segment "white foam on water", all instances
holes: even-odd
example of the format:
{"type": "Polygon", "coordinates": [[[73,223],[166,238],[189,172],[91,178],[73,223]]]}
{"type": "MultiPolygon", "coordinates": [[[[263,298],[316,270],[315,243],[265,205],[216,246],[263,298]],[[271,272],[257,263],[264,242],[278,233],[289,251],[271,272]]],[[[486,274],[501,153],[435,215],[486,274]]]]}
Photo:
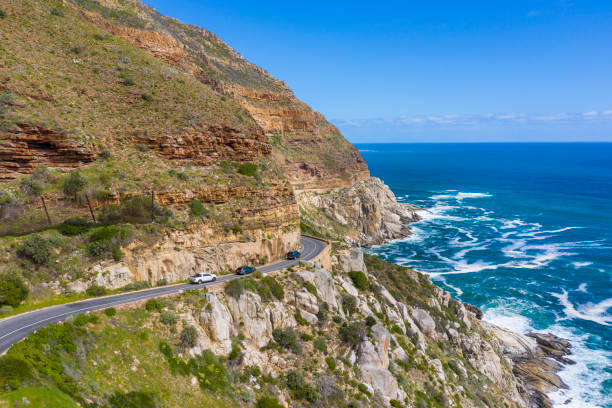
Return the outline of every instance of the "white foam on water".
{"type": "Polygon", "coordinates": [[[576,290],[576,291],[586,293],[588,293],[587,286],[588,286],[587,283],[581,283],[577,289],[576,290]]]}
{"type": "Polygon", "coordinates": [[[505,307],[494,307],[496,308],[487,309],[483,315],[483,320],[519,333],[525,333],[533,330],[530,319],[517,313],[512,312],[505,307]]]}
{"type": "MultiPolygon", "coordinates": [[[[429,197],[434,200],[443,200],[454,199],[458,201],[462,201],[469,198],[478,198],[491,197],[492,195],[488,193],[470,192],[458,192],[455,194],[439,194],[429,197]]],[[[453,192],[457,190],[447,190],[449,192],[453,192]]]]}
{"type": "Polygon", "coordinates": [[[536,332],[546,333],[551,332],[558,336],[569,340],[572,345],[572,353],[570,358],[577,363],[573,365],[564,365],[561,371],[557,373],[569,389],[561,389],[548,394],[555,408],[598,408],[609,407],[612,402],[612,396],[602,393],[602,382],[612,379],[612,374],[606,371],[612,358],[612,353],[602,350],[592,350],[585,343],[587,335],[578,335],[565,327],[557,324],[542,330],[535,330],[530,319],[520,314],[519,310],[526,310],[534,305],[519,301],[510,303],[506,299],[498,306],[485,310],[483,318],[486,321],[519,333],[536,332]]]}
{"type": "Polygon", "coordinates": [[[603,383],[612,379],[612,375],[608,370],[612,357],[612,353],[603,350],[591,349],[586,345],[587,335],[579,335],[565,327],[558,325],[554,325],[545,330],[571,341],[572,347],[572,353],[570,357],[577,364],[564,366],[557,374],[570,389],[561,389],[548,394],[555,408],[600,408],[612,406],[612,395],[606,395],[601,388],[603,383]]]}
{"type": "Polygon", "coordinates": [[[573,262],[572,265],[573,265],[575,269],[579,269],[587,266],[592,265],[592,262],[573,262]]]}
{"type": "Polygon", "coordinates": [[[606,313],[608,309],[612,308],[612,298],[609,298],[601,302],[595,304],[591,303],[576,306],[569,300],[569,296],[566,290],[562,289],[562,293],[551,293],[552,296],[556,297],[564,308],[564,312],[567,318],[574,318],[591,321],[604,326],[612,326],[612,316],[606,313]]]}
{"type": "Polygon", "coordinates": [[[455,292],[455,296],[459,297],[460,296],[464,293],[463,290],[457,287],[452,285],[446,281],[446,279],[442,276],[436,276],[438,277],[434,277],[434,279],[438,280],[451,289],[455,292]]]}

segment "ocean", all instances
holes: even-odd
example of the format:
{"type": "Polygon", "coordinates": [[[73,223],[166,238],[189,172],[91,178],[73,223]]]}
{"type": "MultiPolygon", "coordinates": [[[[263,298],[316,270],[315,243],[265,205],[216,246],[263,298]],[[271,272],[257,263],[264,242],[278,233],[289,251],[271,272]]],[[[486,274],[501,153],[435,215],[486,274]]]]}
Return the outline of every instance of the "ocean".
{"type": "Polygon", "coordinates": [[[370,252],[396,263],[409,266],[430,275],[435,282],[461,300],[479,306],[484,312],[484,319],[519,332],[550,332],[572,341],[575,364],[565,367],[559,375],[570,388],[549,395],[556,407],[612,407],[612,143],[479,143],[475,144],[357,144],[358,148],[368,164],[372,174],[388,184],[399,200],[422,206],[421,221],[413,224],[411,237],[371,248],[370,252]]]}

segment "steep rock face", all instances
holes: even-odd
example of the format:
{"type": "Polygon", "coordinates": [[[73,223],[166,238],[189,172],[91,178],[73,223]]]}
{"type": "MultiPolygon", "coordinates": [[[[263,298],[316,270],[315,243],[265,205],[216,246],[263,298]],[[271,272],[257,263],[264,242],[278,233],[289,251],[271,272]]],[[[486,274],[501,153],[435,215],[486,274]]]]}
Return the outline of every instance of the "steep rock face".
{"type": "Polygon", "coordinates": [[[299,194],[298,199],[300,207],[306,214],[312,214],[311,218],[316,218],[318,213],[322,213],[336,223],[337,227],[330,223],[326,227],[324,219],[311,220],[322,228],[324,232],[341,237],[351,244],[359,246],[369,246],[381,243],[387,240],[406,237],[411,233],[407,223],[419,220],[417,212],[420,208],[409,204],[397,202],[395,195],[380,179],[372,177],[356,183],[350,187],[331,191],[325,194],[318,194],[311,192],[306,192],[299,194]]]}
{"type": "Polygon", "coordinates": [[[179,163],[189,162],[199,165],[207,165],[218,163],[222,160],[251,161],[262,156],[269,155],[271,151],[270,145],[266,143],[262,133],[257,130],[247,134],[241,130],[225,125],[216,125],[206,126],[202,124],[197,128],[184,129],[180,135],[163,134],[156,137],[144,136],[137,138],[158,151],[167,158],[179,163]]]}
{"type": "MultiPolygon", "coordinates": [[[[105,3],[106,7],[138,14],[138,27],[124,26],[125,22],[109,17],[112,13],[102,17],[96,8],[87,9],[88,5],[74,0],[79,8],[74,7],[88,20],[182,71],[191,74],[200,81],[218,91],[234,97],[255,120],[272,145],[273,156],[291,182],[299,189],[316,189],[346,187],[369,176],[367,165],[355,147],[346,141],[335,126],[331,124],[319,113],[297,99],[285,83],[271,76],[263,69],[250,63],[212,33],[202,28],[183,24],[176,20],[161,15],[151,8],[137,1],[122,1],[105,3]]],[[[170,141],[158,139],[150,143],[172,145],[170,141]]]]}
{"type": "Polygon", "coordinates": [[[14,179],[17,175],[31,173],[39,165],[45,165],[50,167],[71,168],[78,167],[94,160],[95,156],[85,148],[70,140],[69,136],[60,132],[26,124],[20,124],[10,132],[2,133],[0,130],[0,179],[14,179]]]}

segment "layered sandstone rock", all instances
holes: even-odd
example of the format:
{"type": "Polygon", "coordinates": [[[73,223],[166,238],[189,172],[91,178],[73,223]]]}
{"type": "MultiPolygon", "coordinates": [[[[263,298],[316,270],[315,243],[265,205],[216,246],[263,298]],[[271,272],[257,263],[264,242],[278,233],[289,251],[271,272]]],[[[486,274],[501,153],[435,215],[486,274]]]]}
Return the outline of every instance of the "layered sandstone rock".
{"type": "Polygon", "coordinates": [[[94,160],[95,156],[81,145],[74,143],[66,133],[26,124],[20,124],[10,132],[0,133],[0,180],[14,178],[21,174],[27,174],[32,172],[40,165],[45,165],[50,167],[71,168],[78,167],[94,160]]]}
{"type": "MultiPolygon", "coordinates": [[[[372,177],[356,183],[350,187],[331,191],[325,194],[319,194],[311,192],[304,192],[298,195],[299,206],[307,213],[321,212],[337,222],[343,229],[342,233],[346,241],[356,246],[369,246],[381,243],[388,240],[403,238],[411,234],[408,224],[419,219],[417,212],[420,208],[416,206],[398,202],[394,194],[380,179],[372,177]]],[[[314,214],[312,218],[318,218],[314,214]]],[[[322,224],[326,220],[321,220],[322,224]]]]}

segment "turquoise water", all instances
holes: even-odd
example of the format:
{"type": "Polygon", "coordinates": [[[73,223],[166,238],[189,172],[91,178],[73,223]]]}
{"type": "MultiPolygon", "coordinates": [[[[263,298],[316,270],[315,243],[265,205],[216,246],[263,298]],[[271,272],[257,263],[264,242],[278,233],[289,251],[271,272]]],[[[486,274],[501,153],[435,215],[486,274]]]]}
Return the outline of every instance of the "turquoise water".
{"type": "Polygon", "coordinates": [[[372,248],[371,252],[397,263],[407,265],[431,275],[433,280],[462,300],[482,307],[486,320],[521,332],[534,331],[552,332],[573,341],[575,365],[567,367],[559,374],[571,389],[550,394],[555,406],[572,407],[612,407],[612,144],[361,144],[357,145],[368,164],[373,175],[384,180],[400,200],[423,206],[422,220],[414,224],[412,237],[372,248]]]}

